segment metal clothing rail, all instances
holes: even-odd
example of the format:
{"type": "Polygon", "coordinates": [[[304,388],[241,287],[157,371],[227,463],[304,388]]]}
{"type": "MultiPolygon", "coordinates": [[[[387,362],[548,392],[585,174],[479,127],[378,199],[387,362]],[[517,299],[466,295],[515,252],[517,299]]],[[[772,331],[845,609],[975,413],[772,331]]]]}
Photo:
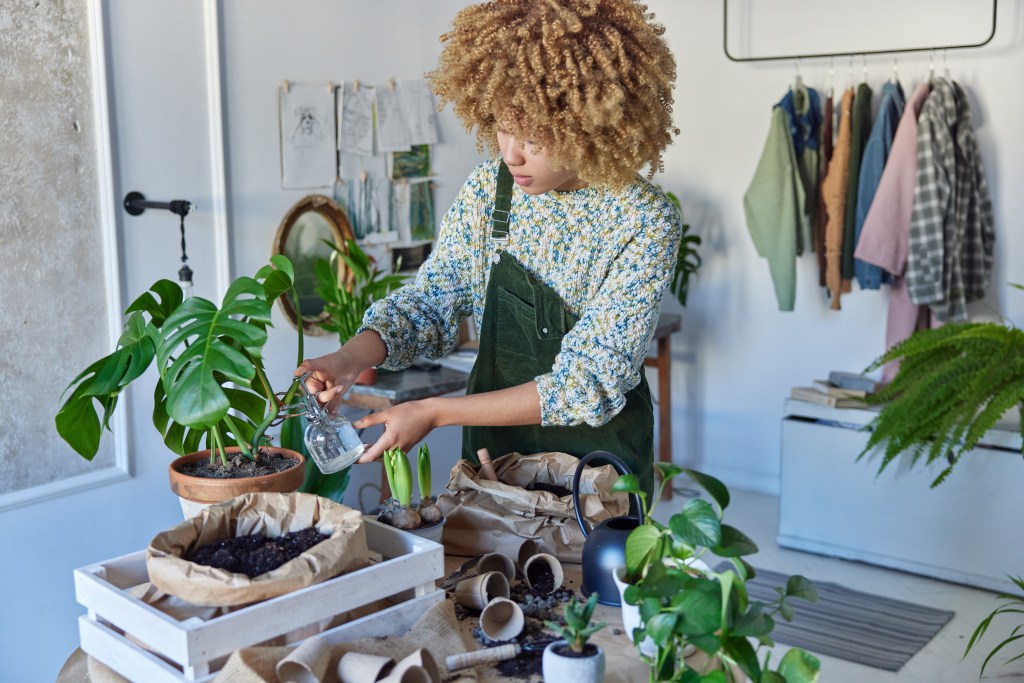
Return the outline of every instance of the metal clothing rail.
{"type": "Polygon", "coordinates": [[[751,57],[736,57],[729,52],[728,43],[728,4],[728,0],[723,0],[724,13],[723,18],[723,49],[726,56],[733,62],[752,62],[805,59],[812,58],[877,55],[882,54],[894,54],[956,49],[977,48],[984,46],[991,42],[996,32],[997,20],[997,8],[998,0],[992,0],[992,23],[991,32],[983,42],[969,44],[941,45],[925,47],[895,49],[867,50],[848,52],[814,53],[751,57]]]}

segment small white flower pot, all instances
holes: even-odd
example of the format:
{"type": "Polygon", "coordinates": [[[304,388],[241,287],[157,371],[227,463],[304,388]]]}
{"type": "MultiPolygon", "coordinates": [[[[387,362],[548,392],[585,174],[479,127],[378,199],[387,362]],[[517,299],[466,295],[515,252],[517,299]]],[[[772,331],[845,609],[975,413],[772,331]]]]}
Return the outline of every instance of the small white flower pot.
{"type": "Polygon", "coordinates": [[[548,645],[545,649],[542,656],[542,669],[544,681],[552,683],[601,683],[605,676],[605,654],[601,648],[591,643],[590,646],[596,649],[596,653],[590,656],[578,657],[567,656],[559,654],[555,650],[561,646],[567,646],[566,640],[558,640],[548,645]]]}

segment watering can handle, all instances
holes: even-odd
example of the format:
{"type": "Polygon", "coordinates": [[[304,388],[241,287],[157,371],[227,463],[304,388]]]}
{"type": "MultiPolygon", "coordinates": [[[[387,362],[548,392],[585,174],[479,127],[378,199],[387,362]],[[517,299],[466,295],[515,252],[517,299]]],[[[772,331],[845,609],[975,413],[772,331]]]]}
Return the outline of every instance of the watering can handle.
{"type": "MultiPolygon", "coordinates": [[[[590,453],[580,459],[573,478],[572,491],[574,510],[578,524],[585,538],[589,537],[590,531],[584,518],[579,499],[579,485],[586,464],[593,459],[600,459],[610,463],[620,475],[633,474],[628,466],[617,456],[609,452],[598,450],[590,453]]],[[[638,518],[641,513],[641,501],[637,494],[631,492],[638,518]]]]}

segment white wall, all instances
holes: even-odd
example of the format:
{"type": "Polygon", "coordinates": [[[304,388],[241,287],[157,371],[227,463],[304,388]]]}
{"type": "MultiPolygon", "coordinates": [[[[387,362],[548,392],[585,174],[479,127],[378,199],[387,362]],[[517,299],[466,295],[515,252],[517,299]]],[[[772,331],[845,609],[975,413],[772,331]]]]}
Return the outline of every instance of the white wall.
{"type": "MultiPolygon", "coordinates": [[[[829,311],[816,285],[813,256],[800,262],[796,312],[778,313],[765,263],[756,256],[743,221],[741,197],[757,162],[770,110],[794,75],[792,63],[736,64],[726,60],[721,47],[721,3],[648,0],[663,23],[679,64],[676,115],[682,134],[666,157],[666,171],[657,181],[681,197],[687,218],[705,241],[704,264],[684,316],[684,330],[673,339],[674,444],[677,462],[715,472],[733,486],[777,492],[780,406],[790,387],[839,369],[860,370],[883,349],[885,293],[856,292],[845,298],[842,312],[829,311]]],[[[432,67],[438,51],[436,39],[462,1],[234,0],[224,0],[221,38],[231,230],[228,255],[218,252],[210,209],[217,184],[210,168],[202,1],[106,0],[117,194],[138,189],[154,199],[189,198],[201,209],[189,219],[189,249],[198,295],[216,297],[218,264],[231,260],[231,276],[250,273],[266,261],[279,218],[304,193],[279,190],[276,87],[284,79],[314,82],[414,77],[432,67]]],[[[129,394],[129,449],[134,459],[133,480],[0,513],[0,536],[13,550],[0,569],[0,680],[51,681],[78,641],[71,569],[143,548],[152,536],[180,519],[177,503],[165,488],[168,456],[149,423],[149,387],[129,394]]],[[[999,243],[990,310],[1024,322],[1024,297],[1001,283],[1024,280],[1023,267],[1008,256],[1021,253],[1024,240],[1013,221],[1024,212],[1024,198],[1014,190],[1024,176],[1023,141],[1024,99],[1013,86],[1024,63],[1021,46],[1022,0],[1004,0],[999,10],[999,33],[992,47],[949,54],[950,69],[969,92],[993,196],[999,243]]],[[[140,218],[120,217],[122,297],[127,302],[158,277],[173,276],[178,266],[177,231],[171,216],[149,212],[140,218]]],[[[435,200],[443,211],[478,156],[449,111],[443,114],[435,164],[441,175],[435,200]]],[[[294,335],[278,313],[270,345],[271,377],[287,377],[294,365],[294,335]]],[[[775,0],[776,11],[737,34],[746,41],[797,9],[797,0],[775,0]]],[[[906,88],[926,74],[928,55],[904,55],[898,64],[906,88]]],[[[430,437],[432,451],[455,457],[459,430],[448,429],[430,437]]],[[[904,45],[904,33],[881,20],[871,27],[872,40],[904,45]]],[[[801,64],[804,81],[823,86],[828,66],[824,59],[801,64]]],[[[962,18],[939,10],[929,16],[947,40],[962,18]]],[[[872,86],[888,77],[891,58],[868,60],[872,86]]],[[[323,337],[307,346],[308,354],[327,352],[333,344],[323,337]]],[[[361,473],[349,491],[378,477],[376,466],[361,473]]],[[[837,88],[845,83],[845,66],[835,65],[837,88]]],[[[439,462],[434,477],[442,483],[449,463],[439,462]]],[[[837,30],[838,25],[808,27],[819,33],[837,30]]],[[[680,310],[669,296],[666,309],[680,310]]]]}

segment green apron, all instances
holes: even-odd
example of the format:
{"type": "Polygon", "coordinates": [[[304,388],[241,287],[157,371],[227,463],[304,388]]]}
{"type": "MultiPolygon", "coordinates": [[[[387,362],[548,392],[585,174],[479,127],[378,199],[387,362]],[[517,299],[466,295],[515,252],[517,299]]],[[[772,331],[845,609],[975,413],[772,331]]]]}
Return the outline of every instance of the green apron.
{"type": "MultiPolygon", "coordinates": [[[[492,240],[499,248],[491,268],[480,332],[478,355],[468,381],[467,394],[499,390],[530,382],[537,376],[550,372],[564,336],[579,319],[567,311],[559,294],[532,275],[511,255],[499,250],[507,239],[509,209],[511,204],[512,178],[506,166],[500,163],[492,228],[492,240]]],[[[653,411],[649,386],[642,373],[640,384],[625,394],[625,407],[603,426],[559,426],[463,427],[463,458],[478,464],[476,452],[483,447],[495,458],[508,453],[564,452],[579,457],[595,450],[605,450],[619,456],[639,478],[642,488],[650,494],[653,486],[653,411]]]]}

